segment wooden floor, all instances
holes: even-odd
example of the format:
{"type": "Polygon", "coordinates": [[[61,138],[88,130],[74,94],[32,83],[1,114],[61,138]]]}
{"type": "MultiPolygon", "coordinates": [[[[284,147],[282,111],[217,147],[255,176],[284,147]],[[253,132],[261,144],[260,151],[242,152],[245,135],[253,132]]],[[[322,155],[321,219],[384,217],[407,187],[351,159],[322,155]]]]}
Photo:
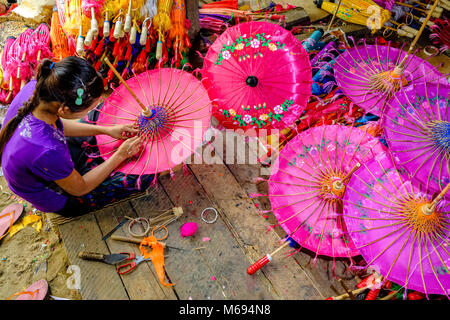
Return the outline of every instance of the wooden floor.
{"type": "MultiPolygon", "coordinates": [[[[279,246],[280,239],[285,236],[284,230],[278,228],[266,233],[267,228],[271,223],[259,214],[257,206],[261,209],[267,209],[271,207],[266,198],[250,199],[247,194],[264,191],[267,186],[265,182],[255,184],[254,179],[260,175],[261,165],[223,164],[227,154],[216,151],[215,156],[216,164],[193,164],[188,166],[189,175],[179,170],[173,180],[168,176],[159,178],[159,187],[150,189],[148,195],[122,203],[63,225],[59,227],[71,264],[79,266],[81,274],[81,294],[84,299],[179,299],[185,300],[232,299],[299,299],[306,300],[321,299],[344,292],[342,287],[331,274],[332,261],[319,258],[313,267],[311,255],[301,252],[285,259],[283,255],[276,256],[275,260],[251,277],[246,271],[248,266],[279,246]],[[181,251],[172,249],[166,250],[166,277],[176,286],[169,288],[162,286],[159,282],[151,262],[141,264],[134,272],[122,276],[118,274],[113,266],[97,262],[84,261],[78,258],[78,251],[89,251],[105,253],[132,252],[139,253],[138,245],[108,239],[102,242],[102,237],[114,227],[121,216],[150,217],[154,211],[170,208],[175,206],[183,207],[184,215],[179,220],[169,225],[169,236],[165,244],[181,248],[191,249],[201,247],[206,249],[181,251]],[[199,229],[194,237],[180,238],[179,227],[188,220],[198,223],[199,229]],[[218,221],[208,225],[200,219],[201,212],[207,207],[215,207],[219,213],[218,221]],[[205,237],[211,238],[209,242],[201,241],[205,237]]],[[[345,262],[336,261],[336,274],[347,277],[345,262]]],[[[116,231],[116,235],[129,236],[126,225],[116,231]]],[[[355,280],[351,277],[345,282],[348,286],[353,288],[355,280]]],[[[205,151],[213,150],[210,144],[197,149],[205,151]]],[[[247,145],[246,154],[256,153],[247,145]]],[[[275,219],[270,215],[269,220],[275,219]]]]}

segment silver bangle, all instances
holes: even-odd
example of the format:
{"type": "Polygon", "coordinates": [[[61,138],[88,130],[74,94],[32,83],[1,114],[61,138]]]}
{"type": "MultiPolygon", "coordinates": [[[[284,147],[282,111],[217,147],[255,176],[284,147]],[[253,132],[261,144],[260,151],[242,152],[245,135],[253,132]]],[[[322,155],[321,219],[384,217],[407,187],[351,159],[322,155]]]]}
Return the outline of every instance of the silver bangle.
{"type": "Polygon", "coordinates": [[[201,219],[206,223],[211,224],[216,222],[218,218],[218,213],[216,209],[211,207],[210,208],[206,208],[202,211],[201,215],[201,219]],[[205,212],[209,210],[214,211],[215,215],[215,216],[213,220],[206,220],[204,216],[205,212]]]}
{"type": "Polygon", "coordinates": [[[429,45],[425,47],[424,46],[423,52],[424,50],[424,54],[426,54],[428,56],[434,56],[438,54],[439,52],[439,51],[436,47],[429,45]]]}

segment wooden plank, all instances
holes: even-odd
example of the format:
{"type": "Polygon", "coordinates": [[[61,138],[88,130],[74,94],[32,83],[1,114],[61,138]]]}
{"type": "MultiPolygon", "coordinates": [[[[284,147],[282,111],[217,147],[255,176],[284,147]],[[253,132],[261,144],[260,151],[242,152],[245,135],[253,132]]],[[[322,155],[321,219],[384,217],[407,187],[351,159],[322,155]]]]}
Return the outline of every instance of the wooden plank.
{"type": "MultiPolygon", "coordinates": [[[[350,287],[356,285],[356,281],[353,274],[347,271],[348,267],[348,262],[344,259],[337,259],[334,266],[335,270],[335,276],[333,276],[333,259],[325,257],[320,257],[314,262],[314,253],[307,250],[304,250],[292,256],[304,270],[308,276],[317,286],[322,296],[327,297],[342,292],[342,288],[336,277],[341,277],[346,280],[346,284],[350,287]]],[[[268,185],[265,181],[259,182],[255,182],[255,178],[259,176],[269,177],[272,167],[264,167],[260,164],[251,164],[241,165],[237,163],[243,159],[247,162],[262,156],[266,152],[255,142],[250,143],[246,142],[243,147],[237,149],[234,153],[235,160],[226,165],[247,194],[268,194],[268,185]]],[[[270,200],[266,197],[260,197],[252,199],[259,210],[266,211],[271,210],[270,200]]],[[[268,223],[272,225],[278,224],[274,214],[270,212],[266,214],[268,223]]],[[[216,148],[219,157],[227,159],[225,145],[220,148],[216,148]]],[[[286,233],[280,226],[276,226],[274,230],[281,238],[285,237],[286,233]]],[[[244,143],[243,137],[239,136],[235,133],[226,133],[232,136],[236,136],[237,143],[244,143]]],[[[215,141],[228,140],[224,138],[215,141]]],[[[215,148],[217,142],[213,142],[215,148]]]]}
{"type": "MultiPolygon", "coordinates": [[[[120,276],[131,300],[170,300],[177,299],[173,289],[164,287],[160,284],[155,271],[151,263],[141,263],[137,268],[130,273],[120,276]]],[[[118,224],[118,218],[126,216],[133,217],[137,217],[128,201],[115,206],[107,208],[96,214],[98,223],[103,234],[107,234],[111,230],[118,224]]],[[[106,241],[109,250],[114,253],[125,252],[130,252],[140,256],[138,245],[113,240],[109,237],[106,241]]],[[[128,233],[128,222],[119,229],[114,232],[115,235],[131,237],[128,233]]]]}
{"type": "MultiPolygon", "coordinates": [[[[174,180],[168,177],[162,178],[161,182],[172,201],[177,206],[181,206],[186,214],[183,220],[197,223],[199,228],[195,236],[181,240],[184,247],[207,247],[193,254],[200,256],[202,264],[206,266],[207,270],[197,270],[195,265],[194,272],[198,274],[197,281],[191,283],[192,292],[205,292],[204,296],[211,297],[211,299],[255,300],[270,299],[274,298],[267,289],[268,283],[262,274],[255,277],[249,276],[246,272],[248,261],[243,250],[228,228],[221,215],[214,224],[207,224],[201,218],[201,212],[206,208],[217,207],[210,200],[200,184],[196,181],[194,176],[177,173],[174,180]],[[216,285],[211,286],[211,276],[214,276],[216,285]],[[211,240],[207,242],[201,241],[203,237],[207,237],[211,240]]],[[[179,264],[187,263],[192,266],[189,255],[186,261],[178,261],[179,264]]]]}
{"type": "MultiPolygon", "coordinates": [[[[237,148],[234,161],[226,165],[247,194],[268,194],[268,184],[265,182],[259,182],[255,183],[255,177],[262,176],[268,177],[272,168],[265,168],[258,164],[248,164],[244,165],[236,164],[238,159],[246,159],[247,161],[261,157],[264,153],[263,149],[258,147],[258,144],[246,142],[244,147],[237,148]]],[[[308,276],[313,282],[317,284],[322,296],[327,297],[335,294],[342,289],[336,278],[332,275],[333,263],[331,258],[320,257],[314,262],[314,253],[304,250],[292,256],[304,270],[308,276]]],[[[341,276],[348,281],[348,286],[356,285],[355,281],[352,274],[346,271],[348,265],[341,259],[337,259],[335,263],[335,274],[341,276]]],[[[268,197],[259,197],[252,200],[260,210],[266,211],[271,210],[271,205],[268,197]]],[[[273,213],[267,213],[267,222],[272,225],[277,224],[277,221],[273,213]]],[[[286,236],[286,233],[279,225],[273,230],[282,238],[286,236]]],[[[216,149],[221,157],[227,159],[226,152],[228,150],[224,147],[216,149]]],[[[238,136],[234,133],[226,133],[232,136],[236,136],[237,143],[244,143],[243,138],[238,136]]],[[[227,140],[224,137],[223,141],[227,140]]]]}
{"type": "MultiPolygon", "coordinates": [[[[259,259],[268,252],[272,252],[278,245],[280,238],[273,230],[266,232],[269,225],[258,213],[254,205],[231,172],[224,164],[220,158],[223,153],[219,148],[214,156],[215,164],[203,165],[191,164],[190,168],[212,201],[216,203],[232,231],[243,247],[249,261],[249,265],[259,259]]],[[[318,299],[323,298],[318,289],[305,272],[293,259],[274,260],[261,271],[271,283],[272,294],[281,299],[318,299]]],[[[202,156],[208,160],[210,151],[204,151],[212,147],[208,145],[203,148],[202,156]]],[[[225,139],[219,140],[214,143],[222,143],[225,139]]]]}
{"type": "MultiPolygon", "coordinates": [[[[165,267],[168,277],[175,285],[175,289],[180,299],[185,300],[189,299],[200,300],[204,300],[211,299],[215,300],[228,298],[227,285],[218,274],[214,275],[214,271],[211,267],[206,257],[210,257],[208,253],[203,253],[204,249],[200,250],[190,250],[192,249],[206,246],[196,236],[182,239],[179,234],[179,229],[181,225],[188,221],[192,221],[189,212],[191,212],[195,202],[190,203],[187,201],[183,208],[185,214],[178,220],[168,225],[169,237],[165,240],[166,244],[192,251],[184,251],[169,249],[167,253],[168,256],[165,267]],[[216,277],[216,281],[211,279],[212,275],[216,277]]],[[[149,197],[134,200],[133,205],[139,216],[148,216],[151,211],[156,209],[161,210],[167,209],[179,205],[174,203],[170,200],[163,187],[169,183],[169,177],[161,178],[163,186],[151,189],[149,197]]],[[[183,192],[190,193],[193,186],[183,184],[183,192]]],[[[223,267],[231,272],[230,264],[223,267]]],[[[172,189],[171,194],[176,197],[181,193],[175,194],[172,189]]],[[[200,224],[200,230],[196,231],[199,235],[203,226],[200,224]]],[[[181,202],[181,197],[177,197],[177,201],[181,202]]],[[[181,184],[178,178],[176,184],[181,184]]],[[[179,177],[182,173],[176,174],[179,177]]],[[[236,251],[235,247],[232,251],[236,251]]],[[[235,295],[240,293],[236,292],[235,295]]]]}
{"type": "MultiPolygon", "coordinates": [[[[114,267],[103,263],[96,263],[80,259],[77,254],[81,251],[87,251],[105,253],[110,253],[104,241],[102,241],[102,234],[94,216],[95,215],[85,215],[79,219],[59,226],[59,230],[61,234],[71,266],[79,266],[81,281],[81,295],[84,300],[128,300],[129,298],[121,280],[114,267]]],[[[76,279],[76,271],[72,276],[72,278],[76,279]]]]}

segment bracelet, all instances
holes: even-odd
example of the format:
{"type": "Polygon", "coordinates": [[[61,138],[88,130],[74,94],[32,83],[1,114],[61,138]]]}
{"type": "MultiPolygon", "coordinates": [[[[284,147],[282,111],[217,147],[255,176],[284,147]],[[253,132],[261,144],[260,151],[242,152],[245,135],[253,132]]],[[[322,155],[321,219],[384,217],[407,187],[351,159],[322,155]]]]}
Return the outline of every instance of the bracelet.
{"type": "Polygon", "coordinates": [[[206,208],[202,211],[201,215],[201,219],[206,223],[211,224],[217,221],[218,215],[218,213],[216,209],[211,207],[212,208],[206,208]],[[213,220],[206,220],[204,216],[205,212],[210,210],[215,212],[215,216],[213,220]]]}
{"type": "Polygon", "coordinates": [[[428,56],[433,56],[438,54],[439,52],[439,51],[436,47],[430,45],[426,46],[423,50],[425,55],[426,54],[428,56]]]}
{"type": "Polygon", "coordinates": [[[128,231],[132,236],[137,238],[141,237],[145,237],[148,233],[150,229],[150,223],[148,219],[141,217],[131,220],[128,226],[128,231]],[[131,231],[132,226],[137,222],[142,224],[142,225],[146,224],[146,228],[144,225],[144,233],[138,234],[131,231]]]}

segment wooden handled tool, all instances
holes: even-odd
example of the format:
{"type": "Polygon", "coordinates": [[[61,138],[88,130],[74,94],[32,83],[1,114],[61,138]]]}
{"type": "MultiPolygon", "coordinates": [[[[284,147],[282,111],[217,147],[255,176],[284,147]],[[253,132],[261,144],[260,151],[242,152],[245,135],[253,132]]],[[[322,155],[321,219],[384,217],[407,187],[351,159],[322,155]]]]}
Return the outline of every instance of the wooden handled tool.
{"type": "Polygon", "coordinates": [[[82,251],[78,253],[79,258],[84,259],[82,260],[98,261],[103,262],[109,264],[116,264],[120,262],[124,261],[130,257],[129,254],[124,253],[116,254],[111,254],[107,255],[99,253],[82,251]]]}
{"type": "Polygon", "coordinates": [[[267,264],[271,261],[272,261],[272,256],[273,256],[284,248],[289,245],[289,242],[287,240],[285,243],[270,254],[267,254],[262,258],[256,262],[247,269],[247,273],[250,275],[254,274],[257,271],[267,264]]]}

